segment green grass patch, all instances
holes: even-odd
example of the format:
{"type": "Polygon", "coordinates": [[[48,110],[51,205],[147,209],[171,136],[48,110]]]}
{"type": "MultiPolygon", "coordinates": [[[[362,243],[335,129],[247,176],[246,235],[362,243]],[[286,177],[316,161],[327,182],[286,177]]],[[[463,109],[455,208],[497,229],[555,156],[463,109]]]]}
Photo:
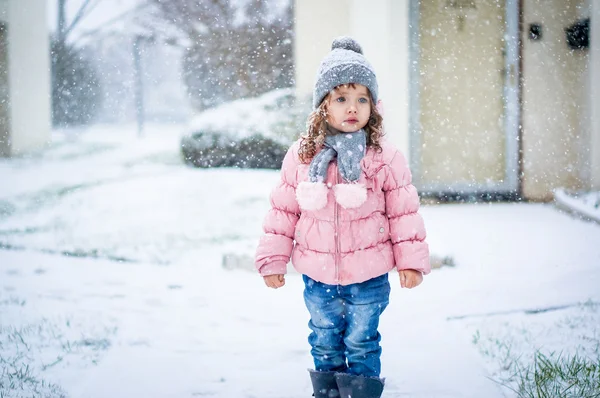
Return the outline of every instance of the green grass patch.
{"type": "Polygon", "coordinates": [[[536,354],[534,363],[527,367],[519,369],[515,379],[518,388],[511,388],[519,398],[589,398],[600,397],[600,354],[593,359],[577,354],[565,356],[551,354],[547,356],[538,351],[536,354]]]}
{"type": "MultiPolygon", "coordinates": [[[[66,318],[48,319],[44,318],[37,322],[15,326],[0,324],[0,398],[31,398],[60,398],[68,396],[64,389],[51,381],[51,376],[44,372],[51,370],[70,372],[96,365],[101,358],[111,347],[111,339],[117,332],[115,327],[106,326],[94,331],[85,320],[66,318]]],[[[0,296],[0,305],[10,309],[14,306],[21,306],[19,299],[10,297],[4,301],[0,296]]]]}
{"type": "Polygon", "coordinates": [[[472,342],[484,358],[486,369],[491,379],[503,387],[506,397],[531,398],[600,398],[600,311],[600,306],[596,301],[589,300],[577,305],[564,305],[536,311],[525,311],[501,314],[495,314],[463,320],[472,333],[472,342]]]}
{"type": "MultiPolygon", "coordinates": [[[[60,398],[67,397],[63,389],[59,386],[43,378],[35,363],[34,355],[35,349],[38,344],[36,337],[50,330],[46,321],[36,325],[29,325],[21,328],[7,327],[0,327],[0,398],[26,397],[37,398],[60,398]]],[[[58,358],[63,359],[59,354],[58,358]]]]}

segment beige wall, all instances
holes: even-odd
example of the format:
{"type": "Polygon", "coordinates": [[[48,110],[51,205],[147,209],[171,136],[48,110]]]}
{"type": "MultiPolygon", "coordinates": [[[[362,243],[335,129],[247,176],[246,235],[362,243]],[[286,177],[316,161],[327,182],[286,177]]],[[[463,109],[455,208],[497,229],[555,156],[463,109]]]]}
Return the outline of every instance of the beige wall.
{"type": "Polygon", "coordinates": [[[600,0],[593,0],[591,7],[591,23],[590,76],[590,96],[589,101],[590,105],[591,125],[590,148],[591,148],[590,157],[590,180],[592,189],[600,190],[600,0]]]}
{"type": "Polygon", "coordinates": [[[49,37],[46,18],[47,4],[46,0],[10,0],[8,4],[8,31],[9,85],[11,105],[11,119],[12,123],[11,134],[12,154],[19,154],[43,147],[50,139],[51,108],[50,103],[50,70],[49,37]]]}
{"type": "Polygon", "coordinates": [[[504,0],[485,1],[477,2],[474,8],[447,7],[441,0],[427,0],[420,3],[419,36],[419,120],[421,147],[420,166],[424,172],[419,179],[419,183],[450,188],[458,183],[464,186],[487,186],[505,180],[506,158],[506,140],[503,93],[506,73],[505,64],[505,12],[504,0]]]}
{"type": "Polygon", "coordinates": [[[10,108],[8,64],[7,26],[8,22],[8,0],[0,0],[0,157],[10,156],[11,149],[10,146],[10,132],[11,128],[10,113],[10,108]]]}
{"type": "Polygon", "coordinates": [[[8,56],[7,33],[7,23],[0,21],[0,157],[5,157],[10,156],[11,152],[10,137],[11,130],[10,107],[9,76],[8,69],[8,56]]]}
{"type": "Polygon", "coordinates": [[[586,84],[588,80],[588,50],[570,50],[566,43],[564,29],[581,17],[588,11],[584,0],[528,0],[523,2],[523,90],[522,94],[523,106],[523,143],[524,174],[522,182],[524,197],[536,200],[548,200],[552,198],[552,189],[559,187],[578,189],[585,188],[588,184],[585,171],[588,164],[589,122],[586,118],[589,114],[586,84]],[[529,23],[542,23],[543,37],[538,41],[531,41],[528,37],[529,23]]]}
{"type": "MultiPolygon", "coordinates": [[[[551,200],[554,187],[580,188],[600,187],[600,37],[599,21],[600,17],[600,0],[523,0],[523,71],[522,114],[524,175],[522,179],[523,196],[536,200],[551,200]],[[567,47],[564,28],[590,13],[590,7],[596,17],[592,19],[592,50],[572,51],[567,47]],[[541,41],[530,41],[527,36],[529,24],[535,22],[543,24],[543,37],[541,41]]],[[[386,129],[388,136],[409,157],[409,138],[408,125],[409,105],[409,0],[373,0],[366,2],[359,0],[335,0],[324,2],[316,0],[296,0],[296,81],[298,94],[306,95],[312,92],[316,71],[320,61],[329,50],[333,38],[340,35],[354,36],[362,45],[366,56],[376,69],[380,86],[380,96],[384,104],[386,129]]]]}
{"type": "Polygon", "coordinates": [[[386,133],[389,139],[395,144],[408,156],[408,109],[409,45],[408,10],[409,2],[405,0],[373,0],[366,2],[362,0],[335,0],[331,1],[307,0],[296,0],[296,37],[295,48],[296,70],[296,87],[298,95],[306,95],[312,92],[319,63],[328,52],[332,41],[336,36],[345,35],[352,36],[360,43],[367,58],[372,64],[377,74],[380,94],[384,109],[384,120],[386,133]]]}

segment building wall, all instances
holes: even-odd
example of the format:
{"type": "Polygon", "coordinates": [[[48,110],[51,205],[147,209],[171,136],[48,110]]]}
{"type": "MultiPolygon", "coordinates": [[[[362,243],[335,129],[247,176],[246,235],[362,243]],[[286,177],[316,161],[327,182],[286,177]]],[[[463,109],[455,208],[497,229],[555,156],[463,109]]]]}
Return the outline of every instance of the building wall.
{"type": "Polygon", "coordinates": [[[7,8],[8,24],[8,66],[10,99],[11,139],[11,155],[20,154],[43,147],[50,139],[51,117],[49,33],[47,26],[47,0],[9,0],[7,8]]]}
{"type": "Polygon", "coordinates": [[[387,102],[384,106],[386,121],[390,128],[390,138],[410,161],[410,133],[409,129],[410,95],[410,13],[410,1],[399,1],[391,0],[390,12],[389,63],[389,81],[386,94],[387,102]]]}
{"type": "Polygon", "coordinates": [[[314,0],[295,0],[295,36],[296,84],[296,89],[299,96],[306,96],[312,94],[318,67],[322,59],[330,50],[332,39],[338,36],[350,34],[350,7],[346,6],[346,0],[330,0],[326,1],[314,0]]]}
{"type": "Polygon", "coordinates": [[[591,150],[590,155],[590,178],[591,188],[595,190],[600,190],[600,0],[593,0],[591,6],[591,35],[590,42],[591,46],[590,51],[590,83],[589,112],[591,119],[590,146],[591,150]]]}
{"type": "Polygon", "coordinates": [[[506,163],[509,156],[506,152],[507,131],[504,115],[507,105],[503,97],[506,85],[516,85],[515,79],[508,78],[506,59],[507,44],[505,39],[506,7],[503,0],[496,0],[456,3],[450,7],[448,2],[437,0],[424,0],[420,2],[418,28],[419,35],[418,74],[418,122],[421,150],[418,159],[420,169],[425,172],[418,176],[419,186],[450,190],[460,184],[467,189],[493,189],[492,184],[498,184],[506,178],[506,163]]]}
{"type": "Polygon", "coordinates": [[[4,22],[8,22],[8,4],[9,0],[0,0],[0,21],[4,22]]]}
{"type": "Polygon", "coordinates": [[[523,90],[522,94],[523,124],[523,169],[524,173],[522,181],[523,195],[527,198],[537,200],[551,200],[553,188],[562,187],[573,189],[589,188],[589,179],[586,172],[590,154],[589,149],[589,103],[586,85],[589,81],[588,72],[588,50],[572,50],[567,47],[564,29],[582,17],[589,16],[589,10],[585,0],[528,0],[522,2],[523,6],[523,90]],[[528,36],[530,23],[540,23],[542,27],[542,40],[532,41],[528,36]]]}
{"type": "Polygon", "coordinates": [[[351,33],[361,44],[367,58],[373,66],[377,74],[379,89],[379,96],[381,100],[384,114],[384,127],[387,138],[403,152],[409,158],[409,106],[409,31],[408,27],[409,9],[409,2],[388,0],[367,1],[354,0],[351,9],[351,33]]]}
{"type": "Polygon", "coordinates": [[[0,21],[0,157],[6,157],[11,155],[11,141],[10,137],[11,129],[10,106],[9,76],[8,65],[8,45],[7,38],[8,34],[7,23],[0,21]]]}
{"type": "MultiPolygon", "coordinates": [[[[600,0],[522,0],[523,14],[522,63],[522,155],[523,161],[522,192],[524,197],[536,200],[551,200],[553,189],[557,187],[585,189],[591,186],[600,187],[600,43],[600,0]],[[572,50],[567,47],[564,29],[579,19],[589,16],[592,11],[596,17],[592,21],[592,48],[588,50],[572,50]],[[529,24],[535,22],[543,25],[543,38],[539,41],[531,41],[528,37],[529,24]]],[[[409,140],[408,128],[409,102],[409,1],[373,0],[366,3],[360,0],[334,1],[321,3],[315,0],[296,0],[296,63],[297,92],[301,95],[311,93],[318,64],[328,51],[332,38],[344,34],[351,35],[359,41],[377,72],[384,108],[387,136],[408,156],[409,140]]]]}
{"type": "Polygon", "coordinates": [[[10,119],[10,102],[9,93],[8,70],[8,46],[7,42],[8,6],[8,0],[0,0],[0,157],[5,157],[10,155],[10,132],[11,128],[10,119]]]}

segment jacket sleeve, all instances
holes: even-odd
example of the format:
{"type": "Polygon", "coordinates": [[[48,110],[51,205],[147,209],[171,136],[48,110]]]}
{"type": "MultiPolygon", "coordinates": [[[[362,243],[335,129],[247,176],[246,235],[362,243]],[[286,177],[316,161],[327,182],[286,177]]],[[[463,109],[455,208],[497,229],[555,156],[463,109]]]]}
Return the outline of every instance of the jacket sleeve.
{"type": "Polygon", "coordinates": [[[282,164],[280,180],[271,193],[270,198],[271,207],[264,218],[263,227],[264,235],[260,238],[255,257],[255,266],[262,276],[277,274],[285,274],[294,244],[294,231],[300,215],[300,208],[296,199],[297,175],[296,170],[298,164],[296,146],[292,146],[287,152],[282,164]]]}
{"type": "Polygon", "coordinates": [[[395,263],[398,270],[411,269],[421,271],[424,275],[431,271],[428,245],[425,241],[426,232],[422,216],[418,213],[419,207],[419,199],[417,191],[412,182],[412,177],[407,163],[404,156],[397,150],[388,166],[383,188],[385,194],[386,212],[389,219],[391,240],[393,244],[393,251],[395,263]]]}

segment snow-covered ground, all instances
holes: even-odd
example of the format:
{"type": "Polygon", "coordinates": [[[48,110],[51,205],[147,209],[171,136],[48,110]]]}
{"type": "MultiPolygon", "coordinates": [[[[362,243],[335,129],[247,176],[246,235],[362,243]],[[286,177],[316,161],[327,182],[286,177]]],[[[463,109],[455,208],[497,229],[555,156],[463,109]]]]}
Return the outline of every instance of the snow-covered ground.
{"type": "Polygon", "coordinates": [[[557,205],[576,214],[583,218],[595,221],[600,223],[600,191],[574,192],[569,192],[564,189],[556,189],[554,194],[557,205]]]}
{"type": "MultiPolygon", "coordinates": [[[[0,160],[0,393],[7,397],[38,396],[102,397],[151,397],[300,398],[312,395],[306,369],[312,366],[308,344],[308,315],[302,303],[302,281],[296,273],[289,274],[287,286],[276,291],[265,288],[261,279],[247,268],[223,268],[224,255],[252,256],[269,203],[268,196],[279,175],[276,171],[189,168],[183,165],[178,152],[179,136],[185,126],[154,126],[141,139],[136,136],[134,126],[96,127],[83,131],[56,131],[50,148],[32,157],[0,160]]],[[[433,255],[452,257],[455,266],[434,270],[417,290],[400,290],[397,274],[392,274],[392,301],[382,318],[383,376],[387,378],[384,397],[512,397],[511,389],[499,385],[509,379],[512,361],[528,364],[535,351],[595,354],[600,340],[600,225],[570,216],[550,204],[484,203],[432,205],[422,207],[433,255]]]]}

